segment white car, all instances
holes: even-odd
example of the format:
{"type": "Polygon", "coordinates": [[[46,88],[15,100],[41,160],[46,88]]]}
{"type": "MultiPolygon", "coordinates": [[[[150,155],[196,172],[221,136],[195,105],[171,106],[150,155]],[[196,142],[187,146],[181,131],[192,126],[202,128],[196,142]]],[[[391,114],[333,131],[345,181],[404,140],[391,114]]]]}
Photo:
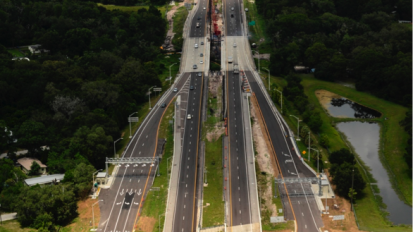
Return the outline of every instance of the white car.
{"type": "Polygon", "coordinates": [[[201,59],[200,64],[203,64],[203,61],[201,59]]]}
{"type": "Polygon", "coordinates": [[[233,47],[237,47],[237,44],[235,43],[234,42],[233,47]]]}
{"type": "Polygon", "coordinates": [[[203,10],[206,10],[206,7],[203,7],[203,10]]]}
{"type": "Polygon", "coordinates": [[[192,119],[192,115],[190,114],[188,114],[187,117],[188,120],[192,119]]]}
{"type": "Polygon", "coordinates": [[[194,47],[197,48],[198,48],[198,44],[195,44],[194,47]]]}
{"type": "Polygon", "coordinates": [[[234,11],[234,7],[231,7],[231,11],[234,11]]]}

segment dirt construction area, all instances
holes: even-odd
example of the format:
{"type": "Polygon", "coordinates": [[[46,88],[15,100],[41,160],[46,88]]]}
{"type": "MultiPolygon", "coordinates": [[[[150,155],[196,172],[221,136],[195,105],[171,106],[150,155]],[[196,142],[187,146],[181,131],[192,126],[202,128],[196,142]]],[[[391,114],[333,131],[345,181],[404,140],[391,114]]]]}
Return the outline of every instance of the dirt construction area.
{"type": "Polygon", "coordinates": [[[266,178],[268,179],[264,182],[266,183],[265,189],[261,189],[260,197],[265,200],[265,207],[261,206],[261,210],[268,210],[271,212],[271,216],[277,216],[277,210],[276,205],[272,203],[272,182],[274,174],[274,170],[273,169],[271,160],[268,149],[261,130],[260,125],[257,120],[256,115],[255,109],[253,104],[251,104],[251,116],[253,119],[252,131],[253,133],[254,147],[257,153],[256,158],[256,162],[257,162],[261,172],[267,173],[266,178]]]}
{"type": "MultiPolygon", "coordinates": [[[[357,226],[355,219],[354,214],[351,210],[351,203],[346,199],[335,194],[335,199],[327,199],[327,206],[329,206],[329,214],[323,214],[322,217],[324,225],[324,228],[322,228],[322,231],[335,232],[343,231],[350,232],[358,232],[360,231],[357,226]],[[333,215],[344,215],[345,220],[339,221],[333,221],[333,215]]],[[[323,205],[326,206],[326,202],[323,198],[322,201],[323,205]]],[[[326,168],[325,172],[328,176],[328,171],[326,168]]],[[[334,191],[336,186],[332,185],[334,191]]],[[[329,177],[331,183],[332,180],[330,176],[329,177]]]]}

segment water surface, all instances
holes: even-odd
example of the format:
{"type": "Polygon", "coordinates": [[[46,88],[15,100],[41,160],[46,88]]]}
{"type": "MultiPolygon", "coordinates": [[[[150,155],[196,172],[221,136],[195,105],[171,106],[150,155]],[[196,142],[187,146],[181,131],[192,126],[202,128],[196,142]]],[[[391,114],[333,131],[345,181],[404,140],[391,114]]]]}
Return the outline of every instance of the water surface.
{"type": "Polygon", "coordinates": [[[379,150],[379,136],[380,128],[378,124],[365,122],[343,122],[337,124],[337,128],[346,135],[348,140],[355,149],[355,151],[367,166],[371,168],[370,172],[377,181],[377,185],[380,190],[380,195],[383,199],[383,201],[387,206],[387,210],[389,213],[389,220],[395,224],[412,224],[412,207],[407,205],[399,199],[396,193],[393,189],[389,180],[389,177],[387,172],[380,161],[378,152],[379,150]]]}

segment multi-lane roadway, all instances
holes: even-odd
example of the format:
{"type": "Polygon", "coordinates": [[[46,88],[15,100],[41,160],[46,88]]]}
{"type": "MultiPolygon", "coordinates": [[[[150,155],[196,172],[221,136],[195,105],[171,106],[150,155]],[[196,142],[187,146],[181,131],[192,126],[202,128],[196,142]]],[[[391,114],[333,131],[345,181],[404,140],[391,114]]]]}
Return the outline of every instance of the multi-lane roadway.
{"type": "Polygon", "coordinates": [[[173,231],[185,232],[194,231],[196,230],[197,209],[196,198],[198,167],[200,132],[200,125],[203,85],[203,75],[199,75],[196,73],[191,73],[190,88],[186,113],[185,116],[186,119],[184,128],[185,128],[183,135],[183,142],[180,166],[178,188],[175,211],[173,215],[174,219],[173,227],[173,231]]]}
{"type": "MultiPolygon", "coordinates": [[[[109,232],[121,231],[123,232],[132,231],[134,223],[136,219],[143,200],[149,189],[155,172],[157,163],[155,165],[147,164],[123,164],[118,167],[117,173],[110,188],[102,190],[100,194],[99,199],[104,201],[99,203],[101,214],[100,222],[98,227],[98,231],[109,232]]],[[[156,153],[156,147],[158,139],[157,136],[159,125],[166,108],[159,107],[162,104],[157,104],[152,109],[131,140],[122,156],[123,158],[138,157],[154,157],[156,153]]],[[[177,93],[169,90],[162,99],[162,103],[170,104],[177,93]]],[[[180,90],[190,74],[184,74],[175,86],[180,90]]]]}

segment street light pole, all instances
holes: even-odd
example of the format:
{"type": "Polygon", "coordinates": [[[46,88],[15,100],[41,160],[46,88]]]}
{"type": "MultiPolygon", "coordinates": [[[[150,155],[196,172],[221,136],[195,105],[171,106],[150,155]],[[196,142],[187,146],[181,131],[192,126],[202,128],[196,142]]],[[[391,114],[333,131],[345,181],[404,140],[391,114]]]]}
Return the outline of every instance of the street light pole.
{"type": "Polygon", "coordinates": [[[169,66],[169,70],[170,76],[169,75],[170,81],[170,86],[171,84],[171,78],[172,80],[171,71],[171,67],[176,64],[178,63],[175,63],[169,66]]]}
{"type": "Polygon", "coordinates": [[[149,110],[151,110],[151,106],[150,95],[151,94],[150,90],[155,87],[157,86],[152,86],[152,87],[148,89],[149,99],[149,110]]]}
{"type": "Polygon", "coordinates": [[[117,139],[119,140],[114,141],[114,155],[116,159],[116,142],[119,142],[117,141],[124,139],[122,138],[117,139]]]}
{"type": "Polygon", "coordinates": [[[129,138],[132,138],[131,129],[131,122],[130,117],[134,114],[139,112],[135,112],[131,114],[130,113],[128,120],[129,118],[130,130],[130,134],[129,138]]]}
{"type": "Polygon", "coordinates": [[[276,89],[273,89],[277,91],[281,94],[280,100],[281,108],[281,113],[283,113],[282,106],[282,91],[280,91],[276,89]]]}
{"type": "Polygon", "coordinates": [[[92,224],[93,231],[96,231],[98,229],[95,229],[95,225],[94,214],[94,205],[101,201],[102,201],[104,200],[100,200],[96,202],[92,205],[92,211],[93,225],[92,224]]]}
{"type": "Polygon", "coordinates": [[[102,169],[100,169],[98,170],[92,174],[93,184],[93,197],[95,197],[95,184],[94,177],[97,172],[102,171],[102,169]]]}
{"type": "Polygon", "coordinates": [[[269,72],[269,73],[268,76],[269,74],[268,79],[268,90],[270,90],[270,70],[266,68],[262,68],[269,72]]]}
{"type": "Polygon", "coordinates": [[[289,115],[297,119],[298,125],[297,133],[297,137],[296,140],[299,141],[300,141],[299,136],[299,123],[301,120],[297,117],[293,115],[289,115]]]}

